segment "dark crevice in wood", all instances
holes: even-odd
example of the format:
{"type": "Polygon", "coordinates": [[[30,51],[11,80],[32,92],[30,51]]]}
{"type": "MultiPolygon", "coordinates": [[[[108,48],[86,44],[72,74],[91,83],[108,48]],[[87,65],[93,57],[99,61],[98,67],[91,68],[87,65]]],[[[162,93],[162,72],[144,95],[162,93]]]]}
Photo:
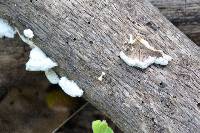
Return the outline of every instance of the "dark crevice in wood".
{"type": "Polygon", "coordinates": [[[93,44],[93,41],[89,41],[90,44],[93,44]]]}
{"type": "Polygon", "coordinates": [[[146,26],[147,26],[155,31],[156,31],[161,27],[158,27],[155,25],[156,24],[151,21],[147,23],[146,22],[146,26]]]}
{"type": "Polygon", "coordinates": [[[200,110],[200,103],[198,103],[197,106],[200,110]]]}

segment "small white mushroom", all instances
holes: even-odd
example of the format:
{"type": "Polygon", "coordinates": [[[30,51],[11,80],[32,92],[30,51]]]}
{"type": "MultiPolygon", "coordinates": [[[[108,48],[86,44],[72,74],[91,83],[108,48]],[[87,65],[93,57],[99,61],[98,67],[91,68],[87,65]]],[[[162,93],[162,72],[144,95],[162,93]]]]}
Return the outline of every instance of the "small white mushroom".
{"type": "Polygon", "coordinates": [[[60,87],[61,87],[64,92],[72,97],[81,97],[83,94],[83,90],[79,88],[79,87],[74,81],[70,80],[69,81],[66,77],[62,77],[59,82],[60,83],[58,83],[60,87]]]}
{"type": "Polygon", "coordinates": [[[133,38],[132,34],[129,34],[129,38],[130,36],[128,44],[129,43],[130,44],[134,44],[136,40],[134,39],[133,38]]]}
{"type": "Polygon", "coordinates": [[[16,32],[8,23],[7,21],[0,18],[0,38],[4,37],[4,36],[8,38],[14,38],[14,36],[16,32]]]}
{"type": "Polygon", "coordinates": [[[16,31],[24,43],[28,44],[31,48],[33,48],[37,47],[32,40],[31,40],[23,35],[20,34],[17,28],[16,27],[16,31]]]}
{"type": "Polygon", "coordinates": [[[34,36],[33,31],[30,29],[25,29],[23,32],[24,36],[30,39],[32,39],[34,36]]]}
{"type": "Polygon", "coordinates": [[[54,84],[58,84],[59,80],[60,80],[58,76],[55,72],[56,71],[51,70],[53,69],[48,69],[50,70],[45,71],[45,74],[50,83],[54,84]]]}
{"type": "Polygon", "coordinates": [[[45,54],[40,48],[36,47],[32,49],[30,53],[29,60],[26,64],[26,70],[29,71],[47,71],[52,68],[58,65],[58,64],[53,61],[45,55],[45,54]]]}
{"type": "Polygon", "coordinates": [[[103,80],[103,76],[107,73],[103,72],[102,72],[100,77],[98,77],[98,80],[101,81],[103,80]]]}

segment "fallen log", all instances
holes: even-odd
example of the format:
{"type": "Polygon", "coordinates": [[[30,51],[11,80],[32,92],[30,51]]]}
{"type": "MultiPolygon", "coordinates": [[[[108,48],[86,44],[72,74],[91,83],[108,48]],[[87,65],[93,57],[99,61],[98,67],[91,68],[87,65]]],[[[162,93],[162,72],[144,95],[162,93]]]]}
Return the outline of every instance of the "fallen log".
{"type": "Polygon", "coordinates": [[[200,48],[191,41],[158,12],[158,10],[147,1],[135,0],[124,1],[118,0],[110,0],[104,1],[98,0],[94,1],[74,0],[67,1],[63,0],[30,1],[20,0],[1,0],[0,5],[0,16],[19,28],[21,32],[24,28],[31,28],[37,37],[33,40],[45,53],[60,65],[56,70],[60,75],[66,75],[73,80],[85,91],[84,98],[107,115],[126,133],[139,132],[192,132],[197,133],[200,126],[200,100],[199,96],[200,80],[200,52],[200,48]],[[158,49],[161,49],[173,57],[173,61],[166,67],[154,66],[153,65],[145,70],[141,70],[128,66],[118,57],[119,53],[123,48],[124,42],[126,42],[130,33],[139,35],[146,39],[152,45],[158,49]],[[101,72],[105,72],[106,74],[102,82],[98,81],[101,72]]]}
{"type": "MultiPolygon", "coordinates": [[[[188,36],[198,45],[200,45],[200,23],[199,19],[200,9],[200,2],[197,0],[190,0],[188,1],[176,0],[177,1],[171,0],[166,1],[162,0],[151,0],[151,3],[158,8],[164,16],[165,16],[175,25],[183,32],[188,36]]],[[[7,39],[6,40],[6,44],[5,41],[0,41],[0,50],[1,48],[0,56],[0,60],[1,64],[5,64],[0,66],[0,77],[2,77],[0,81],[0,86],[7,86],[15,84],[19,81],[19,85],[22,78],[24,74],[28,76],[25,72],[23,65],[26,61],[25,57],[26,53],[25,54],[23,49],[24,49],[23,45],[18,45],[20,44],[24,44],[20,41],[17,43],[14,41],[7,39]],[[21,73],[21,77],[16,79],[16,77],[17,73],[21,73]],[[9,50],[7,46],[7,45],[9,45],[9,50]],[[6,61],[4,57],[8,58],[6,59],[6,61]],[[15,49],[16,47],[17,45],[17,49],[15,49]],[[8,71],[11,70],[12,68],[12,71],[8,71]]]]}
{"type": "Polygon", "coordinates": [[[199,23],[199,19],[200,5],[200,1],[198,0],[164,0],[150,0],[151,3],[159,9],[162,13],[164,15],[169,19],[175,21],[177,23],[199,23]]]}
{"type": "Polygon", "coordinates": [[[200,1],[198,0],[158,0],[150,0],[152,4],[158,8],[164,16],[165,16],[175,25],[183,32],[187,35],[198,45],[200,45],[200,1]]]}

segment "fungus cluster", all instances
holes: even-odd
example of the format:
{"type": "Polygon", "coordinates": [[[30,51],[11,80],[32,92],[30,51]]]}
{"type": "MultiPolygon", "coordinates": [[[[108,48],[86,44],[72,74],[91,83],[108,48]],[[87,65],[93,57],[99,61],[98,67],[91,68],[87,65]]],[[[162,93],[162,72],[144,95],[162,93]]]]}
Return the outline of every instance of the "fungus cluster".
{"type": "Polygon", "coordinates": [[[40,48],[36,46],[32,40],[32,39],[34,36],[33,31],[30,29],[26,29],[23,31],[23,35],[21,34],[20,33],[17,28],[12,28],[8,23],[8,22],[0,18],[0,38],[5,37],[10,38],[14,38],[14,37],[17,32],[22,41],[29,45],[32,49],[30,52],[29,59],[27,63],[26,64],[26,70],[29,71],[44,71],[45,74],[50,83],[54,84],[58,84],[62,89],[65,93],[73,97],[81,97],[83,94],[83,90],[79,88],[79,86],[72,80],[70,80],[65,77],[63,77],[59,78],[59,77],[53,69],[54,67],[58,66],[58,64],[49,58],[40,48]]]}
{"type": "MultiPolygon", "coordinates": [[[[40,48],[36,46],[32,40],[34,36],[33,31],[30,29],[26,29],[23,31],[23,35],[19,32],[17,28],[12,28],[8,23],[8,22],[0,18],[0,38],[4,37],[13,38],[17,32],[22,41],[29,45],[32,49],[30,52],[29,60],[26,64],[26,70],[29,71],[44,71],[45,74],[50,83],[54,84],[58,84],[63,90],[64,92],[73,97],[81,97],[83,94],[83,90],[79,88],[79,87],[74,81],[70,80],[66,77],[62,77],[60,78],[53,69],[54,67],[58,66],[58,64],[49,58],[40,48]]],[[[167,65],[170,60],[171,62],[172,58],[172,57],[166,54],[161,50],[158,50],[151,46],[147,41],[140,37],[136,37],[134,40],[132,35],[130,35],[130,38],[128,42],[129,45],[134,45],[134,43],[138,41],[147,49],[151,51],[159,53],[162,56],[157,56],[145,55],[148,57],[144,60],[139,59],[141,58],[136,57],[128,56],[122,51],[120,53],[120,57],[124,62],[130,66],[138,67],[142,69],[145,69],[152,64],[167,65]]],[[[97,78],[100,81],[102,81],[105,74],[105,72],[102,72],[101,76],[97,78]]]]}
{"type": "Polygon", "coordinates": [[[69,80],[65,77],[63,77],[59,78],[59,77],[53,69],[54,67],[58,66],[58,64],[50,59],[51,58],[47,57],[45,53],[30,40],[31,39],[32,39],[34,35],[32,31],[29,29],[27,29],[23,31],[24,35],[20,35],[19,30],[18,33],[22,39],[22,40],[26,40],[24,42],[28,44],[32,49],[30,52],[30,54],[28,62],[26,64],[26,70],[29,71],[44,71],[46,76],[50,83],[54,84],[58,84],[62,89],[65,93],[73,97],[81,97],[83,94],[83,90],[79,88],[77,84],[74,81],[70,80],[69,80]]]}

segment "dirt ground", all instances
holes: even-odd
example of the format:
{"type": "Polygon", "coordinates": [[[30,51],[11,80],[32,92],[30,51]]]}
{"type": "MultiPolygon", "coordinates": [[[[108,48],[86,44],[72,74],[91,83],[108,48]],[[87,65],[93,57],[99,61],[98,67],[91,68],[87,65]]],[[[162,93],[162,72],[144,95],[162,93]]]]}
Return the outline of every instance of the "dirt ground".
{"type": "Polygon", "coordinates": [[[92,121],[97,120],[106,120],[115,132],[116,133],[121,133],[113,123],[99,111],[89,104],[85,107],[73,117],[67,121],[64,125],[59,128],[58,127],[67,119],[83,105],[87,102],[80,98],[72,98],[63,93],[59,87],[55,85],[51,85],[50,86],[43,73],[30,73],[29,71],[23,80],[14,86],[10,87],[0,87],[0,133],[50,133],[58,128],[57,133],[92,133],[91,125],[92,121]]]}

